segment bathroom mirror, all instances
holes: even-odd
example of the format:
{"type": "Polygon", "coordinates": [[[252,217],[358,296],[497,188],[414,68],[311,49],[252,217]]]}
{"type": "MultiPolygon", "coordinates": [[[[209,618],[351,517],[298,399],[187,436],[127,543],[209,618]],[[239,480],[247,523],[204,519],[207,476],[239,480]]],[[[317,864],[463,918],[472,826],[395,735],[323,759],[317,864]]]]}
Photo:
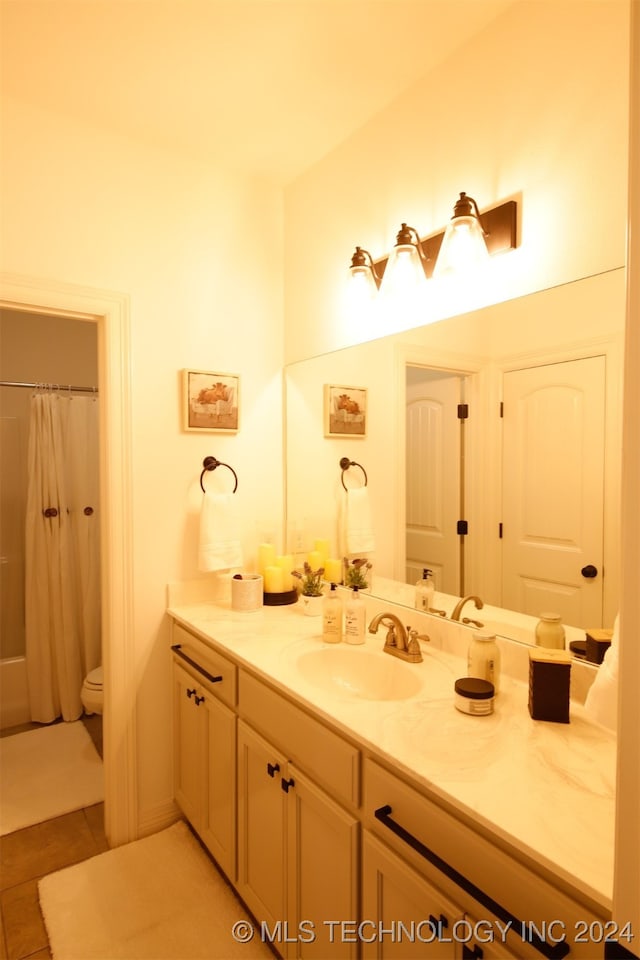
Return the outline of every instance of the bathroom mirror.
{"type": "MultiPolygon", "coordinates": [[[[426,469],[418,486],[428,495],[423,524],[442,540],[457,571],[444,582],[444,565],[435,570],[436,590],[456,595],[477,594],[494,607],[531,615],[557,608],[568,626],[611,627],[617,610],[622,363],[625,309],[623,268],[288,365],[285,369],[286,409],[287,547],[299,555],[311,547],[315,538],[328,538],[337,557],[337,514],[343,487],[362,483],[362,473],[354,467],[342,473],[339,463],[344,456],[366,469],[376,544],[372,593],[385,599],[412,604],[412,594],[400,585],[416,583],[421,561],[407,557],[407,504],[416,494],[407,484],[416,476],[415,441],[407,443],[406,403],[421,370],[426,383],[456,382],[456,403],[468,404],[468,418],[437,421],[432,450],[442,449],[448,465],[455,450],[461,464],[447,480],[426,469]],[[323,392],[328,383],[368,390],[365,436],[325,437],[323,427],[323,392]],[[569,446],[563,425],[578,407],[580,423],[597,421],[594,437],[583,437],[569,446]],[[590,517],[595,534],[583,558],[581,522],[590,517]],[[536,556],[520,576],[512,575],[524,547],[536,556]],[[575,391],[567,374],[577,366],[586,387],[575,391]],[[441,522],[444,495],[453,503],[450,521],[441,522]],[[457,519],[468,521],[468,535],[458,534],[457,519]],[[551,563],[562,553],[565,563],[551,574],[551,563]],[[507,399],[510,417],[500,416],[500,404],[507,399]],[[551,375],[551,389],[539,382],[541,374],[551,375]],[[594,578],[579,572],[590,566],[598,571],[594,578]],[[542,442],[542,452],[534,455],[535,444],[542,442]],[[530,397],[543,398],[532,406],[530,397]]],[[[501,635],[510,636],[507,615],[501,635]]],[[[512,639],[523,639],[514,626],[512,639]]]]}

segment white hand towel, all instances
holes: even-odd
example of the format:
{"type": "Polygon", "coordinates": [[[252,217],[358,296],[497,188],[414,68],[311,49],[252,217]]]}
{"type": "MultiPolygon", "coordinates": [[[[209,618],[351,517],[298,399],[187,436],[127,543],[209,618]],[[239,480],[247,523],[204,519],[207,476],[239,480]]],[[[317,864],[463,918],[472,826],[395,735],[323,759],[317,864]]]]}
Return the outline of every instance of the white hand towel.
{"type": "Polygon", "coordinates": [[[603,661],[589,690],[585,699],[585,711],[591,715],[592,719],[615,732],[617,728],[618,684],[618,657],[619,615],[615,617],[611,645],[605,653],[603,661]]]}
{"type": "Polygon", "coordinates": [[[371,510],[367,486],[348,490],[346,495],[345,514],[346,525],[345,536],[347,551],[350,555],[372,553],[375,549],[375,542],[371,517],[371,510]]]}
{"type": "Polygon", "coordinates": [[[211,571],[228,569],[243,566],[242,551],[239,533],[240,526],[237,511],[237,503],[235,495],[230,493],[224,494],[206,492],[203,497],[200,519],[200,531],[198,565],[201,571],[211,571]]]}

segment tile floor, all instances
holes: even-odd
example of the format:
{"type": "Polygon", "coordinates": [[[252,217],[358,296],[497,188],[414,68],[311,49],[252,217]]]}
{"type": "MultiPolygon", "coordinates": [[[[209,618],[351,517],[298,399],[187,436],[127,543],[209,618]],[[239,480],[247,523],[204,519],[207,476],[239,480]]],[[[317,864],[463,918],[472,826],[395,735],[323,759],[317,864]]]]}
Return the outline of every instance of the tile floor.
{"type": "MultiPolygon", "coordinates": [[[[108,849],[103,823],[104,805],[100,803],[12,833],[0,838],[0,960],[50,960],[51,956],[47,935],[39,905],[37,880],[47,874],[87,859],[108,849]]],[[[83,719],[98,750],[102,754],[101,729],[101,717],[92,717],[83,719]]],[[[1,732],[3,736],[24,731],[28,726],[1,732]]]]}

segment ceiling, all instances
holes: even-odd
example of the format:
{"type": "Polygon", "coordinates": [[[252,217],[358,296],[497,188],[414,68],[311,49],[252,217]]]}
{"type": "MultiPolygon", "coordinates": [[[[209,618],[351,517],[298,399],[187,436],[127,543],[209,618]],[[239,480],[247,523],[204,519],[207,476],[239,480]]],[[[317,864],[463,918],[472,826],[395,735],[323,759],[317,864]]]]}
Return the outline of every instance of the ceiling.
{"type": "Polygon", "coordinates": [[[165,149],[185,152],[224,167],[285,183],[313,164],[508,7],[514,0],[1,0],[0,48],[2,92],[95,127],[105,127],[165,149]]]}

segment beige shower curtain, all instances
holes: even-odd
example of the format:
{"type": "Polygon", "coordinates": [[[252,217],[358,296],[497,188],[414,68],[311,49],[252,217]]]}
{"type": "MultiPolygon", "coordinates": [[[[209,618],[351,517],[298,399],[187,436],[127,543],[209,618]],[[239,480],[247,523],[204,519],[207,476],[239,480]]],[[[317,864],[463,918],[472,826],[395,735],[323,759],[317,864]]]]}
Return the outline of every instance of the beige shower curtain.
{"type": "Polygon", "coordinates": [[[84,676],[101,663],[99,542],[98,403],[96,398],[56,393],[38,393],[32,396],[29,433],[26,532],[26,656],[32,721],[48,723],[59,717],[69,721],[78,719],[82,713],[80,693],[84,676]]]}

